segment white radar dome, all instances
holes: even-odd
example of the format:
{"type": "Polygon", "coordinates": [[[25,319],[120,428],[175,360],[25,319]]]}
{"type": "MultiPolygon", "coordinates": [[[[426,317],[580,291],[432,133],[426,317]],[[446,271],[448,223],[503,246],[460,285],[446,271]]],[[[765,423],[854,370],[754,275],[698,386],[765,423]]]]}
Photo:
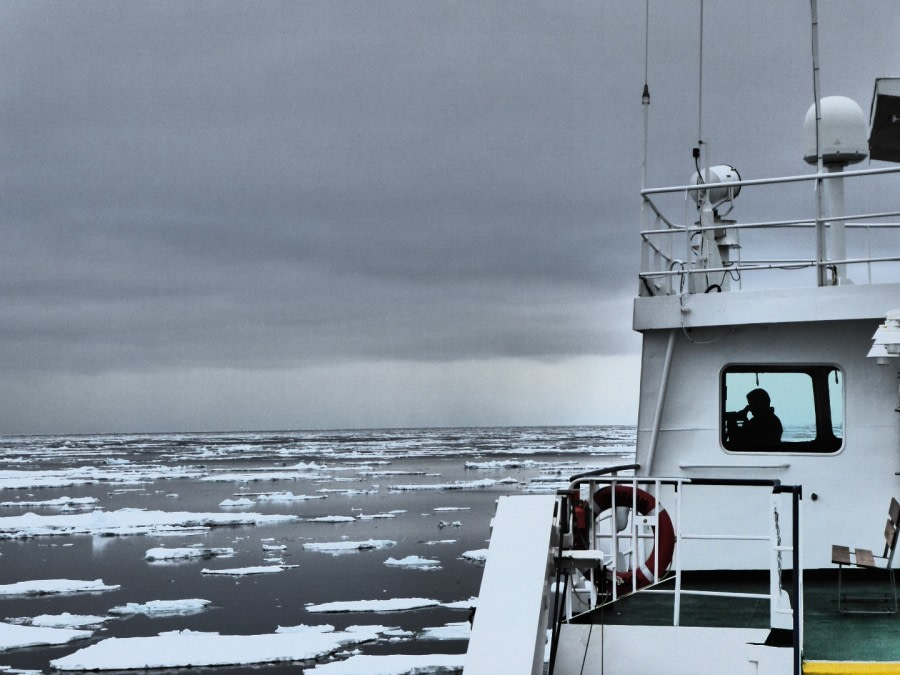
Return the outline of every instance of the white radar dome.
{"type": "MultiPolygon", "coordinates": [[[[740,192],[740,186],[732,187],[714,187],[714,184],[736,182],[741,180],[739,173],[734,167],[727,165],[718,165],[709,167],[707,180],[707,170],[703,170],[699,173],[695,172],[691,178],[691,185],[697,185],[704,184],[709,185],[708,192],[708,197],[710,204],[717,204],[728,199],[732,199],[738,196],[740,192]]],[[[693,193],[698,204],[702,201],[703,192],[699,190],[693,193]]]]}
{"type": "MultiPolygon", "coordinates": [[[[859,162],[868,156],[868,124],[860,106],[850,98],[838,96],[821,98],[820,147],[824,164],[837,164],[844,165],[859,162]]],[[[817,164],[816,143],[815,104],[809,108],[805,118],[803,133],[804,160],[811,164],[817,164]]]]}

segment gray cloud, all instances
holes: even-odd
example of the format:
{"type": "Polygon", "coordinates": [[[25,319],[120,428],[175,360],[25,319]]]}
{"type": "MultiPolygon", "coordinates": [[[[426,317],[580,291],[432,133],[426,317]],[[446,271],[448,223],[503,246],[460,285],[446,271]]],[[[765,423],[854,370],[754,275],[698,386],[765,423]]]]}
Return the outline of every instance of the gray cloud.
{"type": "MultiPolygon", "coordinates": [[[[643,72],[643,3],[406,2],[28,2],[0,5],[0,114],[3,120],[0,274],[0,368],[27,374],[173,372],[185,368],[288,368],[389,360],[447,363],[468,359],[527,358],[545,362],[588,355],[633,355],[638,344],[628,327],[627,299],[636,289],[639,163],[643,72]]],[[[803,171],[794,143],[810,94],[804,8],[734,3],[708,8],[705,115],[717,160],[739,164],[744,177],[769,173],[772,160],[803,171]],[[765,140],[782,149],[773,155],[759,150],[765,140]]],[[[696,3],[651,3],[651,76],[653,107],[651,182],[683,183],[692,172],[690,149],[696,142],[696,3]]],[[[895,32],[882,25],[859,55],[823,31],[824,53],[839,51],[848,58],[826,64],[862,103],[871,85],[871,53],[883,49],[877,65],[896,63],[895,32]]],[[[822,2],[822,23],[839,18],[845,34],[863,35],[859,17],[844,17],[839,3],[822,2]]]]}

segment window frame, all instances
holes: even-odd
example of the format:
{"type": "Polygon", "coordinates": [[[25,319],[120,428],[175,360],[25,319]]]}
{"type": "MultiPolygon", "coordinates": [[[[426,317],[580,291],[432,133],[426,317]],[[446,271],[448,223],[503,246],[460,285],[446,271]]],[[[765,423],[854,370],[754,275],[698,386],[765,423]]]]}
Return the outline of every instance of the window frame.
{"type": "Polygon", "coordinates": [[[772,454],[776,455],[795,454],[802,455],[833,456],[843,451],[846,437],[846,372],[835,363],[805,363],[737,362],[725,365],[719,372],[719,409],[718,413],[719,441],[723,451],[730,454],[747,455],[772,454]],[[726,419],[726,406],[727,392],[726,379],[729,374],[766,374],[780,373],[806,375],[811,377],[816,437],[811,441],[780,441],[776,446],[757,448],[735,448],[727,438],[726,419]],[[834,436],[829,378],[833,377],[836,371],[840,379],[841,415],[841,437],[834,436]]]}

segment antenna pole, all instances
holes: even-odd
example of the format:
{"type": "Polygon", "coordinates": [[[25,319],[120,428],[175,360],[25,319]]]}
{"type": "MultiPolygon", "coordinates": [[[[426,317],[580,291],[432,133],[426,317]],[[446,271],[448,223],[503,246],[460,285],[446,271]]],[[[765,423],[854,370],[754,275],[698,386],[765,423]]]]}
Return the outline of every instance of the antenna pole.
{"type": "Polygon", "coordinates": [[[826,286],[826,258],[825,227],[823,217],[823,180],[824,166],[820,143],[821,112],[820,91],[820,72],[819,61],[817,0],[810,0],[811,8],[811,28],[813,75],[813,86],[815,113],[815,130],[817,165],[816,196],[816,264],[817,286],[826,286]]]}
{"type": "MultiPolygon", "coordinates": [[[[699,28],[699,64],[698,87],[698,142],[701,148],[703,144],[702,122],[703,108],[703,15],[704,5],[703,0],[701,0],[700,5],[699,28]]],[[[707,174],[706,179],[709,179],[707,174]]]]}
{"type": "MultiPolygon", "coordinates": [[[[649,43],[649,0],[645,2],[645,75],[642,96],[643,127],[641,175],[641,191],[647,188],[648,140],[650,96],[648,83],[649,43]]],[[[651,251],[650,242],[642,236],[641,245],[641,272],[649,272],[651,267],[651,251]]],[[[641,208],[641,231],[651,230],[650,215],[646,200],[642,195],[641,208]]],[[[653,294],[651,290],[647,288],[645,284],[640,284],[639,295],[653,294]]]]}

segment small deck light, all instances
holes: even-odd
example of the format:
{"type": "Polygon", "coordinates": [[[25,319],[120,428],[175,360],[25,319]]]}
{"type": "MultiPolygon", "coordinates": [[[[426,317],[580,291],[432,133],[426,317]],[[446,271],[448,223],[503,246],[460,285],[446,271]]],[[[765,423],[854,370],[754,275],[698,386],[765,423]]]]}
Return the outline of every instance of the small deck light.
{"type": "Polygon", "coordinates": [[[876,358],[879,365],[885,365],[887,358],[895,358],[900,357],[900,309],[888,311],[885,323],[880,325],[873,336],[873,345],[867,356],[871,358],[876,358]]]}

